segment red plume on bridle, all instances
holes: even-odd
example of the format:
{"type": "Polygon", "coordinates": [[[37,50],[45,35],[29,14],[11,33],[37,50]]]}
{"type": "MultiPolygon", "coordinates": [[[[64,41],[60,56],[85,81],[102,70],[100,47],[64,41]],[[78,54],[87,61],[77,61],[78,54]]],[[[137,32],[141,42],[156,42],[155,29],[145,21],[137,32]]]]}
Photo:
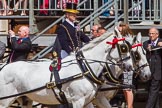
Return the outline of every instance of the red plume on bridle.
{"type": "Polygon", "coordinates": [[[126,39],[124,38],[119,39],[115,37],[114,38],[112,42],[105,42],[108,44],[112,45],[112,48],[115,48],[115,45],[120,41],[124,41],[126,39]]]}
{"type": "Polygon", "coordinates": [[[142,44],[141,43],[137,43],[139,44],[132,45],[132,48],[139,47],[137,46],[142,46],[142,44]]]}

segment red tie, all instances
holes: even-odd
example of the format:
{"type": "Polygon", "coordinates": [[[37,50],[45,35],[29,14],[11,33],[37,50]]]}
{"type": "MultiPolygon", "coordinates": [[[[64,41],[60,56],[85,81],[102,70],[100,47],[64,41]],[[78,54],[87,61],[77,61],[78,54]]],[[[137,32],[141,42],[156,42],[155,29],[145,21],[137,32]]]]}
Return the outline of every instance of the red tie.
{"type": "Polygon", "coordinates": [[[22,40],[21,39],[20,37],[17,41],[18,44],[20,44],[22,40]]]}

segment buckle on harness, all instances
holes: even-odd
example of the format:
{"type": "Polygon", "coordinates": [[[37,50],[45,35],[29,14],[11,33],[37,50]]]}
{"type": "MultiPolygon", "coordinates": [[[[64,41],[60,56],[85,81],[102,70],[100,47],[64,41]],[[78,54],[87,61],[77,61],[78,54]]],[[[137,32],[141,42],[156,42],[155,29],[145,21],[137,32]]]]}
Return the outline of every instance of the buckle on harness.
{"type": "Polygon", "coordinates": [[[54,82],[48,82],[47,84],[46,82],[46,87],[47,89],[51,89],[55,87],[56,87],[56,83],[54,82]]]}

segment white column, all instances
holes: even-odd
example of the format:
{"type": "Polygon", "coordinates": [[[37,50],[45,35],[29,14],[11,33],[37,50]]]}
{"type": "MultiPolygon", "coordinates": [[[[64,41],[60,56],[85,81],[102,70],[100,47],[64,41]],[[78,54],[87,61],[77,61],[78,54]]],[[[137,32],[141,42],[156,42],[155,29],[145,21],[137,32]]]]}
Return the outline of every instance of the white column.
{"type": "Polygon", "coordinates": [[[8,34],[8,20],[0,20],[0,34],[8,34]]]}

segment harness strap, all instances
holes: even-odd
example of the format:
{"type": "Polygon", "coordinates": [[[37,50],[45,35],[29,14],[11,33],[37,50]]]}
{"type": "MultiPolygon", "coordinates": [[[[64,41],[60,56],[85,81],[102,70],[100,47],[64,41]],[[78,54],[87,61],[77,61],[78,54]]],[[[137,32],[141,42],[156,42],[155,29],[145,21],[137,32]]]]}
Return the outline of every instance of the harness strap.
{"type": "Polygon", "coordinates": [[[137,78],[138,74],[139,75],[141,71],[140,69],[145,67],[150,65],[147,63],[144,64],[140,66],[139,66],[134,70],[136,75],[135,76],[134,78],[137,78]]]}
{"type": "Polygon", "coordinates": [[[62,85],[61,80],[59,74],[59,70],[57,66],[58,66],[58,59],[59,58],[55,57],[52,63],[53,69],[51,73],[50,81],[51,83],[53,76],[55,79],[55,85],[59,90],[59,95],[61,99],[60,100],[57,94],[56,95],[54,88],[51,88],[58,101],[63,104],[67,104],[68,106],[68,102],[66,97],[63,91],[62,90],[62,85]]]}
{"type": "Polygon", "coordinates": [[[55,85],[56,86],[55,82],[52,82],[52,80],[54,76],[54,72],[51,72],[50,81],[50,83],[47,83],[46,86],[48,89],[52,89],[53,92],[57,100],[61,103],[63,103],[63,101],[59,98],[54,89],[55,85]]]}
{"type": "Polygon", "coordinates": [[[78,64],[83,73],[88,73],[86,76],[86,77],[95,83],[100,85],[103,84],[104,81],[101,80],[96,76],[91,68],[88,63],[86,59],[82,59],[85,58],[83,55],[82,51],[78,51],[80,52],[77,52],[76,56],[78,64]]]}
{"type": "MultiPolygon", "coordinates": [[[[35,89],[29,91],[23,92],[16,94],[2,97],[0,97],[0,101],[1,100],[14,97],[23,95],[38,91],[46,88],[49,89],[56,87],[56,86],[55,82],[51,81],[53,82],[45,83],[47,84],[41,87],[39,87],[35,89]]],[[[85,75],[86,75],[86,73],[84,74],[82,73],[80,74],[79,74],[63,79],[61,79],[60,83],[63,84],[74,80],[77,79],[81,78],[85,75]]]]}
{"type": "Polygon", "coordinates": [[[113,90],[121,89],[121,90],[125,89],[130,88],[134,89],[135,88],[134,85],[122,84],[115,84],[107,82],[106,84],[114,86],[115,87],[111,87],[101,88],[98,90],[102,92],[104,91],[113,90]]]}
{"type": "Polygon", "coordinates": [[[46,86],[43,86],[32,90],[20,93],[12,95],[1,97],[0,96],[0,100],[1,100],[14,97],[23,95],[27,94],[41,90],[46,88],[46,86]]]}
{"type": "Polygon", "coordinates": [[[103,74],[108,81],[115,83],[122,83],[117,79],[116,79],[112,73],[112,72],[110,68],[106,62],[105,64],[105,68],[106,70],[105,71],[103,70],[104,71],[103,74]]]}
{"type": "Polygon", "coordinates": [[[5,66],[9,63],[5,63],[6,64],[2,64],[1,68],[0,66],[0,72],[5,66]]]}

